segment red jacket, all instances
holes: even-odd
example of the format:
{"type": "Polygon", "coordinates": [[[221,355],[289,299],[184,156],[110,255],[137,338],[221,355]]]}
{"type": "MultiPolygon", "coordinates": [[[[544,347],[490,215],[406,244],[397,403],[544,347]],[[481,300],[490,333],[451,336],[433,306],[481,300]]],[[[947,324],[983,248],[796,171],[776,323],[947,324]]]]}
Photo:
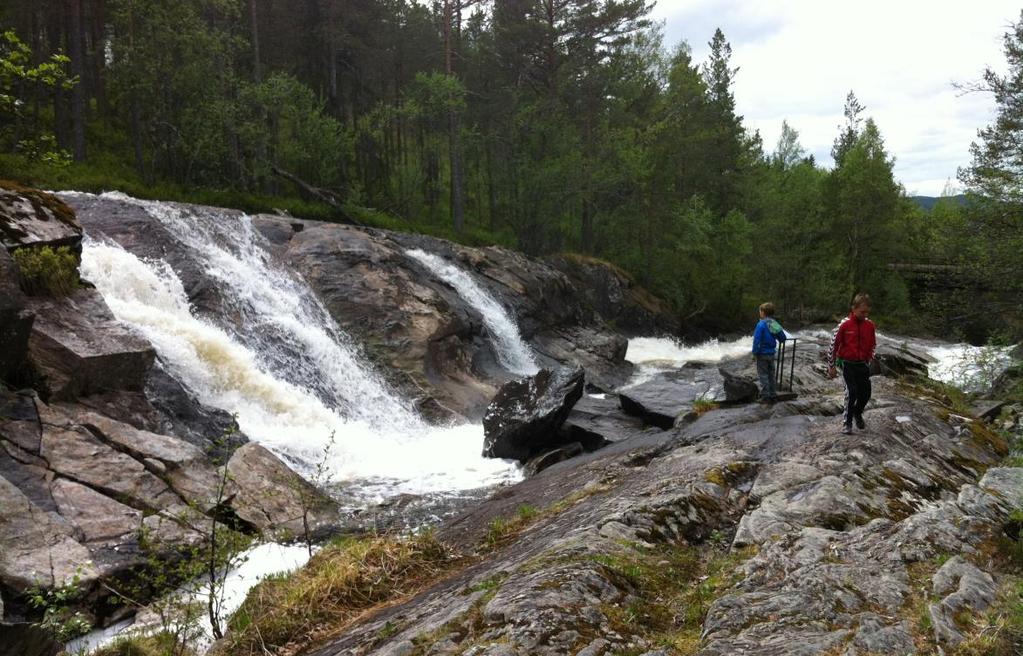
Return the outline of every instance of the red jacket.
{"type": "Polygon", "coordinates": [[[848,361],[859,361],[868,362],[874,358],[876,344],[875,325],[868,317],[859,321],[851,312],[836,328],[828,355],[828,364],[834,366],[836,358],[848,361]]]}

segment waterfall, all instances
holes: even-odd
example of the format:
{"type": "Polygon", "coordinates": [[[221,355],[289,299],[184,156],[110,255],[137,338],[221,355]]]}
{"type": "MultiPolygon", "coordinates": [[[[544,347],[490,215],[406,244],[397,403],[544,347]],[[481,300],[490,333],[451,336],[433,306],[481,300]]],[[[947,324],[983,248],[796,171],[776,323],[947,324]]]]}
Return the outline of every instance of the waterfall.
{"type": "Polygon", "coordinates": [[[335,480],[357,481],[359,492],[372,499],[400,493],[425,493],[469,489],[519,477],[512,463],[481,458],[482,426],[469,424],[442,428],[430,426],[369,367],[349,337],[339,328],[305,282],[274,264],[248,217],[225,216],[213,210],[134,200],[117,193],[104,196],[138,205],[161,223],[197,257],[229,306],[235,321],[218,323],[216,317],[199,317],[191,308],[180,279],[165,261],[144,261],[115,244],[86,239],[82,259],[82,275],[95,284],[116,317],[147,336],[170,371],[204,403],[234,413],[243,431],[307,474],[328,454],[328,469],[335,480]]]}
{"type": "Polygon", "coordinates": [[[479,312],[491,337],[496,356],[501,365],[510,372],[522,375],[531,375],[536,373],[539,369],[530,349],[521,338],[517,325],[502,305],[488,293],[465,271],[437,256],[418,249],[406,250],[406,254],[420,262],[439,278],[452,286],[465,301],[479,312]]]}

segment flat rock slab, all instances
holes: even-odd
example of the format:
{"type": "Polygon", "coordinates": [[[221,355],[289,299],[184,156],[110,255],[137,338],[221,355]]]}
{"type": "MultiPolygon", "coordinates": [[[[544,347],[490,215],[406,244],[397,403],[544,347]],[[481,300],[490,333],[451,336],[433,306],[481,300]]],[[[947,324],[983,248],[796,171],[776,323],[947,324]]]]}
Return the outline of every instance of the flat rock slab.
{"type": "Polygon", "coordinates": [[[658,373],[653,379],[618,393],[622,409],[628,414],[641,418],[646,424],[667,430],[673,427],[677,418],[691,410],[697,401],[704,401],[717,403],[725,401],[724,379],[717,370],[707,367],[694,367],[688,366],[676,371],[658,373]]]}
{"type": "Polygon", "coordinates": [[[29,303],[36,316],[29,342],[29,355],[32,363],[43,378],[45,390],[51,400],[72,400],[82,395],[110,390],[141,390],[155,358],[155,351],[145,339],[133,333],[116,321],[96,289],[80,288],[71,295],[61,300],[35,298],[29,303]]]}
{"type": "Polygon", "coordinates": [[[562,427],[561,431],[567,440],[581,442],[589,451],[603,443],[624,441],[652,429],[646,426],[641,418],[625,414],[616,395],[612,394],[591,395],[586,394],[576,403],[562,427]]]}

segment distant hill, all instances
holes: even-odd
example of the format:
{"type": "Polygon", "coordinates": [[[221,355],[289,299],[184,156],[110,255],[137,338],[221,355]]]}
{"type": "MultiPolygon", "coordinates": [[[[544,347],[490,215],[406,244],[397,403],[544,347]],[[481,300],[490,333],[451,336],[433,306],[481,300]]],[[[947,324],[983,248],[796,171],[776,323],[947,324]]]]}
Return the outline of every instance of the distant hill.
{"type": "Polygon", "coordinates": [[[936,205],[939,200],[946,198],[960,205],[965,205],[967,202],[967,198],[965,194],[960,194],[955,196],[947,197],[915,196],[909,196],[910,200],[916,203],[922,208],[927,211],[929,211],[936,205]]]}

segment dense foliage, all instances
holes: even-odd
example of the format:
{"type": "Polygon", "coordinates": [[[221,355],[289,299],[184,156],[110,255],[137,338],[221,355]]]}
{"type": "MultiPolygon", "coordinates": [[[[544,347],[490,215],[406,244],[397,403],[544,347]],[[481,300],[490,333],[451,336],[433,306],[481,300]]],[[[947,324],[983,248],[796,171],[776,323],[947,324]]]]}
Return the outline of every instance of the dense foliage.
{"type": "MultiPolygon", "coordinates": [[[[787,124],[772,153],[737,115],[732,88],[737,69],[724,33],[712,34],[708,61],[696,63],[686,42],[667,48],[644,0],[297,0],[10,0],[0,18],[10,29],[0,43],[0,112],[15,116],[14,127],[0,129],[0,163],[11,178],[87,189],[120,188],[132,193],[231,204],[247,209],[285,208],[318,218],[343,216],[477,242],[499,242],[536,254],[576,250],[616,262],[676,308],[689,329],[716,330],[746,327],[755,304],[771,298],[788,320],[810,321],[840,314],[854,291],[871,291],[882,314],[898,329],[938,326],[924,315],[938,309],[949,321],[942,331],[966,325],[945,312],[951,298],[976,299],[976,286],[1002,285],[981,296],[1000,302],[1006,269],[1019,263],[1019,143],[1020,27],[1005,37],[1012,71],[1004,78],[990,72],[983,79],[1004,110],[974,149],[975,164],[963,178],[984,202],[940,203],[929,215],[905,198],[879,127],[851,92],[845,102],[846,123],[837,127],[834,169],[825,169],[804,154],[795,129],[787,124]],[[324,198],[343,199],[343,211],[319,203],[324,198]],[[941,277],[921,265],[953,267],[941,277]]],[[[972,305],[964,310],[986,318],[969,330],[974,339],[991,333],[990,313],[972,305]]]]}

